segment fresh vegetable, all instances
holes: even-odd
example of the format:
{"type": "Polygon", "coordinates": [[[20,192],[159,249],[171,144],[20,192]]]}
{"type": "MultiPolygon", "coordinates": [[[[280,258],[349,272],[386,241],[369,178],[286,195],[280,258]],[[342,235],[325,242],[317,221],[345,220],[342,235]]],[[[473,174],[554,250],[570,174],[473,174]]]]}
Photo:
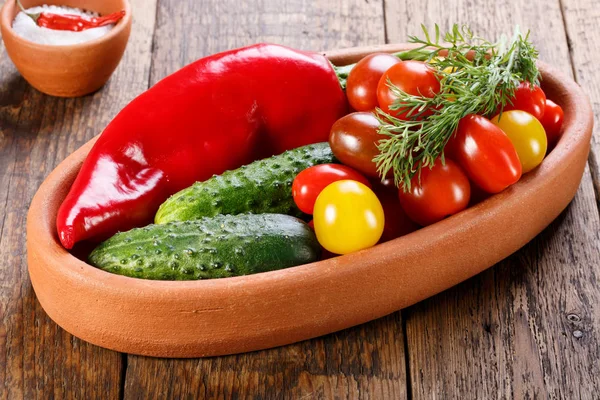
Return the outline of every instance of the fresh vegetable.
{"type": "Polygon", "coordinates": [[[521,110],[529,113],[539,120],[541,120],[545,112],[546,96],[542,89],[536,85],[532,85],[528,82],[525,81],[520,83],[515,90],[510,102],[505,105],[504,110],[521,110]]]}
{"type": "Polygon", "coordinates": [[[348,166],[333,164],[320,164],[308,168],[299,173],[294,180],[292,186],[292,194],[294,202],[301,211],[308,214],[313,214],[314,206],[317,198],[323,189],[334,182],[342,180],[352,180],[360,182],[370,187],[370,182],[362,175],[348,166]]]}
{"type": "Polygon", "coordinates": [[[493,118],[492,122],[506,133],[513,144],[521,164],[523,173],[527,173],[539,165],[543,160],[545,156],[547,148],[547,141],[546,134],[542,125],[534,116],[524,111],[518,110],[511,110],[503,113],[493,118]]]}
{"type": "MultiPolygon", "coordinates": [[[[438,63],[440,61],[446,58],[441,56],[437,56],[430,60],[427,60],[428,63],[436,68],[439,68],[438,63]]],[[[451,73],[455,71],[456,70],[452,67],[446,67],[442,69],[442,70],[447,73],[451,73]]]]}
{"type": "MultiPolygon", "coordinates": [[[[411,60],[420,61],[425,61],[429,60],[430,54],[430,50],[423,48],[419,49],[415,49],[407,50],[390,54],[395,57],[396,57],[401,61],[411,60]]],[[[346,89],[347,85],[347,80],[350,74],[357,64],[349,64],[338,66],[334,65],[333,67],[336,74],[339,82],[342,89],[346,89]]]]}
{"type": "Polygon", "coordinates": [[[328,185],[319,195],[314,206],[314,225],[317,238],[320,244],[327,250],[336,254],[346,254],[370,247],[376,244],[381,237],[384,227],[384,214],[381,204],[372,190],[360,182],[349,180],[341,180],[328,185]]]}
{"type": "Polygon", "coordinates": [[[346,93],[350,104],[353,109],[357,111],[372,111],[378,106],[377,97],[377,89],[379,81],[384,72],[388,70],[391,66],[400,62],[398,57],[385,53],[375,53],[366,56],[359,61],[350,72],[347,80],[346,93]]]}
{"type": "MultiPolygon", "coordinates": [[[[441,36],[437,25],[435,35],[431,34],[424,28],[425,38],[410,37],[410,41],[419,45],[414,51],[416,56],[422,57],[423,52],[428,52],[429,61],[443,54],[436,62],[436,74],[439,79],[440,90],[434,97],[428,97],[403,91],[398,87],[389,88],[398,98],[393,102],[406,110],[425,111],[433,113],[425,119],[408,120],[384,113],[379,116],[382,124],[379,131],[384,137],[378,142],[379,154],[374,158],[381,176],[385,177],[392,172],[396,184],[406,190],[410,189],[412,178],[422,170],[426,169],[442,156],[446,145],[464,117],[471,114],[491,115],[508,104],[520,82],[526,81],[539,85],[539,72],[536,65],[537,51],[530,42],[528,35],[523,36],[517,31],[511,41],[492,43],[476,36],[468,29],[455,25],[450,32],[441,36]]],[[[412,56],[407,53],[403,55],[406,59],[412,56]]],[[[416,83],[426,84],[428,80],[416,83]]]]}
{"type": "Polygon", "coordinates": [[[493,195],[493,194],[487,192],[478,186],[478,185],[471,183],[470,201],[468,207],[469,207],[473,206],[487,199],[493,195]]]}
{"type": "Polygon", "coordinates": [[[560,137],[564,116],[562,108],[550,99],[547,99],[546,102],[544,115],[540,121],[542,124],[546,133],[548,148],[551,149],[556,145],[560,137]]]}
{"type": "Polygon", "coordinates": [[[505,133],[486,118],[479,115],[468,115],[460,121],[456,134],[449,142],[447,148],[447,154],[461,166],[471,181],[488,193],[498,193],[519,180],[522,172],[521,164],[514,145],[505,133]]]}
{"type": "Polygon", "coordinates": [[[383,74],[378,84],[377,91],[377,97],[380,108],[386,113],[391,115],[401,120],[421,119],[431,114],[431,107],[414,107],[408,102],[403,101],[402,97],[407,95],[419,97],[432,98],[440,91],[440,84],[436,70],[426,63],[419,61],[409,60],[394,65],[383,74]]]}
{"type": "MultiPolygon", "coordinates": [[[[320,260],[324,260],[335,257],[338,255],[333,253],[332,253],[327,250],[321,246],[321,253],[320,260]]],[[[312,221],[308,222],[308,226],[313,230],[314,233],[314,220],[310,220],[312,221]]]]}
{"type": "Polygon", "coordinates": [[[424,226],[432,224],[461,211],[467,207],[470,197],[470,184],[466,175],[457,164],[450,159],[446,159],[444,163],[437,159],[431,169],[425,168],[421,170],[420,183],[418,176],[414,176],[410,191],[406,192],[400,187],[399,191],[399,197],[401,205],[408,216],[415,222],[424,226]]]}
{"type": "Polygon", "coordinates": [[[239,276],[281,269],[317,261],[321,249],[312,230],[303,222],[293,217],[279,214],[243,214],[234,216],[221,215],[194,221],[176,222],[163,225],[152,225],[117,234],[101,244],[90,254],[89,261],[92,265],[112,273],[139,278],[161,280],[191,280],[239,276]]]}
{"type": "Polygon", "coordinates": [[[61,243],[68,249],[81,240],[106,238],[115,232],[151,222],[158,206],[172,194],[194,183],[259,159],[304,145],[326,141],[332,124],[347,111],[346,99],[331,63],[322,54],[298,51],[277,45],[259,44],[202,58],[164,79],[128,104],[105,129],[91,150],[57,215],[57,230],[61,243]]]}
{"type": "Polygon", "coordinates": [[[329,143],[336,158],[344,164],[349,166],[369,177],[378,178],[377,165],[372,161],[379,152],[377,145],[378,141],[381,137],[378,133],[378,129],[380,124],[375,115],[369,112],[357,112],[345,116],[336,121],[332,126],[329,138],[329,143]]]}
{"type": "Polygon", "coordinates": [[[417,230],[420,227],[408,217],[404,211],[399,201],[398,194],[398,189],[396,188],[392,179],[387,179],[381,182],[373,182],[373,190],[382,205],[385,220],[383,233],[380,239],[380,243],[385,242],[400,237],[417,230]]]}
{"type": "Polygon", "coordinates": [[[99,17],[88,18],[84,18],[78,15],[68,14],[58,14],[42,12],[43,13],[28,13],[24,8],[19,0],[16,0],[18,7],[40,27],[56,30],[73,31],[77,32],[89,29],[117,23],[117,22],[123,18],[125,14],[124,10],[99,17]]]}
{"type": "MultiPolygon", "coordinates": [[[[319,143],[287,151],[279,155],[255,162],[235,170],[225,172],[202,182],[198,182],[172,196],[161,205],[155,217],[155,223],[160,224],[175,221],[192,220],[219,214],[239,214],[247,212],[260,213],[277,213],[299,216],[303,215],[295,206],[292,194],[292,183],[299,172],[317,164],[332,163],[334,158],[328,143],[319,143]]],[[[339,165],[340,169],[350,169],[339,165]]]]}

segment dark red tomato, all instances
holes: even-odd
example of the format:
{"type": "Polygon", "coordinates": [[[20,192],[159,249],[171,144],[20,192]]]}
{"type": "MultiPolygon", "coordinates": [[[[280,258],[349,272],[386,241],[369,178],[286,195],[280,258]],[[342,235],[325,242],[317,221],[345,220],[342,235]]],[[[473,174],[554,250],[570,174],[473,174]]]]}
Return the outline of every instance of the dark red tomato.
{"type": "Polygon", "coordinates": [[[321,248],[321,253],[320,260],[325,260],[333,258],[338,256],[338,254],[335,254],[329,251],[322,247],[321,248]]]}
{"type": "MultiPolygon", "coordinates": [[[[337,254],[332,253],[325,249],[326,248],[321,247],[321,253],[320,260],[324,260],[332,258],[338,256],[337,254]]],[[[314,220],[310,220],[312,221],[308,222],[308,226],[314,231],[314,220]]]]}
{"type": "Polygon", "coordinates": [[[371,112],[357,112],[342,117],[333,124],[329,138],[329,143],[333,153],[338,160],[344,164],[353,168],[367,176],[375,178],[379,177],[376,165],[372,160],[379,152],[377,148],[377,143],[381,137],[378,133],[378,129],[380,125],[376,117],[371,112]]]}
{"type": "Polygon", "coordinates": [[[487,199],[493,195],[489,193],[488,193],[472,182],[471,183],[471,194],[470,198],[469,207],[473,206],[487,199]]]}
{"type": "Polygon", "coordinates": [[[337,181],[344,180],[352,180],[360,182],[371,188],[370,182],[362,175],[348,166],[336,164],[320,164],[306,169],[300,172],[293,181],[292,188],[293,199],[300,210],[305,213],[312,215],[316,200],[322,190],[330,184],[337,181]]]}
{"type": "Polygon", "coordinates": [[[525,111],[531,114],[539,120],[543,117],[546,103],[546,96],[542,89],[538,86],[534,86],[532,91],[532,85],[528,82],[525,81],[520,83],[518,87],[516,88],[514,96],[511,100],[513,104],[507,104],[504,109],[505,111],[512,110],[520,110],[525,111]]]}
{"type": "Polygon", "coordinates": [[[439,159],[431,169],[424,167],[421,172],[421,179],[419,184],[418,174],[413,178],[410,192],[404,192],[402,188],[399,189],[399,197],[401,205],[410,219],[423,226],[430,225],[465,209],[469,203],[470,195],[470,184],[466,175],[458,165],[447,157],[444,166],[439,159]]]}
{"type": "Polygon", "coordinates": [[[548,149],[552,149],[558,141],[561,135],[561,130],[563,122],[564,116],[562,108],[551,100],[547,99],[546,102],[544,115],[540,121],[544,128],[546,133],[548,145],[548,149]]]}
{"type": "Polygon", "coordinates": [[[402,208],[398,198],[398,190],[395,186],[392,179],[387,179],[382,182],[373,182],[373,191],[377,196],[383,207],[385,220],[383,233],[379,242],[382,243],[407,234],[419,229],[419,226],[408,217],[402,208]]]}
{"type": "Polygon", "coordinates": [[[348,77],[347,82],[346,93],[350,104],[355,111],[370,111],[375,109],[378,105],[377,98],[377,87],[380,79],[384,72],[388,70],[391,66],[401,62],[398,58],[390,54],[384,53],[374,53],[365,57],[358,62],[351,71],[348,77]]]}
{"type": "Polygon", "coordinates": [[[471,114],[463,118],[460,122],[456,133],[451,139],[446,148],[447,154],[461,166],[471,180],[482,189],[489,193],[498,193],[519,180],[522,173],[522,167],[514,146],[506,134],[489,120],[483,116],[471,114]]]}
{"type": "MultiPolygon", "coordinates": [[[[377,97],[380,108],[387,113],[404,120],[413,118],[415,114],[409,109],[404,108],[400,105],[399,109],[393,110],[389,107],[395,106],[397,98],[388,85],[388,80],[395,86],[404,92],[415,96],[434,97],[440,90],[440,84],[438,78],[434,69],[426,63],[412,60],[408,60],[394,65],[383,74],[379,81],[377,89],[377,97]]],[[[426,110],[423,114],[419,116],[421,118],[432,113],[426,110]]]]}

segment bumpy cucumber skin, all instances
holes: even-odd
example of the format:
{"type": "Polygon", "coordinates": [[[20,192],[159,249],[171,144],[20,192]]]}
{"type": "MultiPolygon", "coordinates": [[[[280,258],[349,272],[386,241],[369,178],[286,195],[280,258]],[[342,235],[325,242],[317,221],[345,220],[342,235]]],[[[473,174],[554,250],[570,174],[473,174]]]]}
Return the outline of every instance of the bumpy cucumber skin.
{"type": "Polygon", "coordinates": [[[292,215],[299,217],[303,216],[302,212],[297,208],[293,200],[291,190],[292,183],[297,174],[312,165],[336,162],[328,143],[320,143],[291,150],[270,158],[257,161],[235,170],[225,172],[221,175],[215,176],[203,182],[199,182],[173,195],[161,205],[155,217],[155,223],[162,224],[167,222],[192,220],[207,216],[214,216],[220,214],[239,214],[248,212],[257,213],[276,213],[292,215]]]}
{"type": "Polygon", "coordinates": [[[138,278],[158,280],[195,280],[238,276],[281,269],[317,261],[321,250],[315,235],[308,225],[294,217],[277,214],[242,214],[240,215],[223,215],[191,221],[175,222],[159,225],[151,225],[116,234],[93,250],[89,257],[89,262],[98,268],[117,274],[138,278]]]}

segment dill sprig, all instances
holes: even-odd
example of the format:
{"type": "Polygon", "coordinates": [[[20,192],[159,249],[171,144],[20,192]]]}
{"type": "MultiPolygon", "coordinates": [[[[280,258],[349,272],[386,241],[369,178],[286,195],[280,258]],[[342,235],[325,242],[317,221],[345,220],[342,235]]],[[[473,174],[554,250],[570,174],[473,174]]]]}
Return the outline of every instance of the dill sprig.
{"type": "Polygon", "coordinates": [[[378,109],[377,113],[381,124],[378,132],[386,138],[379,141],[378,147],[380,152],[374,159],[382,178],[392,171],[396,186],[402,186],[405,191],[410,189],[412,178],[424,167],[432,167],[437,158],[444,160],[444,148],[458,126],[460,120],[468,114],[478,114],[490,116],[502,111],[513,96],[515,90],[521,81],[527,81],[539,85],[539,72],[536,65],[537,51],[529,40],[529,31],[524,37],[517,27],[510,42],[504,35],[496,44],[474,35],[468,27],[456,25],[442,37],[436,24],[434,38],[422,24],[424,39],[412,35],[408,41],[421,45],[413,50],[402,52],[402,58],[423,60],[433,63],[438,73],[442,90],[432,98],[410,95],[389,83],[390,88],[397,97],[396,103],[389,108],[393,110],[409,111],[410,120],[400,120],[378,109]],[[431,115],[425,116],[425,111],[431,115]]]}

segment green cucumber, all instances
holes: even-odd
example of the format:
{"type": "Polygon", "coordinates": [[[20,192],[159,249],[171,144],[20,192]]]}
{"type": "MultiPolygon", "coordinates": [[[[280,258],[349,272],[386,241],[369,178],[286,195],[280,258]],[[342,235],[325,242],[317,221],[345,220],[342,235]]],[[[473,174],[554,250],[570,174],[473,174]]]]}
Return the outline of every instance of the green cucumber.
{"type": "Polygon", "coordinates": [[[203,182],[199,182],[173,195],[161,205],[155,217],[155,223],[160,224],[175,221],[192,220],[207,216],[214,216],[220,214],[239,214],[248,212],[257,213],[276,213],[293,215],[299,217],[303,215],[293,201],[291,189],[292,183],[297,174],[303,170],[314,165],[334,162],[334,157],[328,143],[319,143],[287,151],[279,155],[255,162],[235,170],[225,172],[221,175],[215,176],[203,182]]]}
{"type": "Polygon", "coordinates": [[[114,273],[138,278],[160,280],[192,280],[231,277],[281,269],[317,261],[321,250],[315,235],[308,225],[294,217],[278,214],[242,214],[240,215],[223,215],[191,221],[175,222],[159,225],[151,225],[116,234],[95,248],[89,256],[89,262],[98,268],[114,273]]]}

